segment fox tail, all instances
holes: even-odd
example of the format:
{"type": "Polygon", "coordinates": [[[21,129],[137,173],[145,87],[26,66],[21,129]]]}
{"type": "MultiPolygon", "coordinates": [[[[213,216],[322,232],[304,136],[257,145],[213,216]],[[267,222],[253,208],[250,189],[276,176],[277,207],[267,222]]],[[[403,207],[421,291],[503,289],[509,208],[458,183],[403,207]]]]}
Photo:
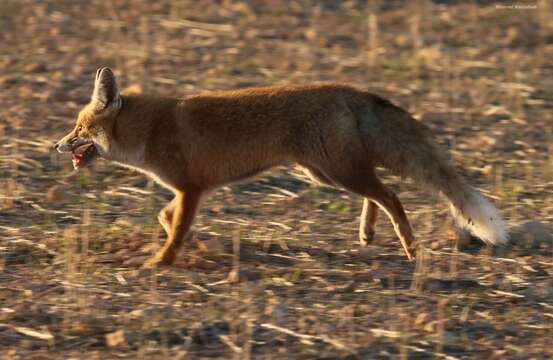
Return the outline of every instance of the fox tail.
{"type": "Polygon", "coordinates": [[[388,112],[385,117],[388,121],[380,120],[378,126],[372,126],[371,131],[367,133],[370,139],[369,145],[376,156],[384,167],[399,175],[412,178],[415,182],[433,191],[442,193],[449,201],[451,212],[459,227],[466,229],[486,243],[494,245],[505,245],[509,239],[507,225],[494,205],[466,183],[457,173],[453,165],[443,151],[438,148],[425,126],[413,118],[405,111],[386,101],[376,105],[381,107],[380,111],[376,113],[388,112]]]}
{"type": "Polygon", "coordinates": [[[451,212],[459,227],[467,229],[475,236],[492,245],[505,245],[508,241],[509,237],[506,224],[499,212],[489,201],[477,192],[473,190],[465,191],[463,197],[450,202],[450,206],[451,212]]]}

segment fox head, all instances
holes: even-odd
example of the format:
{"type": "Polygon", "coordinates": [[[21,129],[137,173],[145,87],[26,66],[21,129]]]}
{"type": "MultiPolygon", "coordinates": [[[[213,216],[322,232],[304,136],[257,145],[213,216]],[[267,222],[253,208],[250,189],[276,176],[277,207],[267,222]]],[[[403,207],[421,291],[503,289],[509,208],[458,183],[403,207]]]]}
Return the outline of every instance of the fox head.
{"type": "Polygon", "coordinates": [[[113,136],[114,126],[122,106],[122,100],[115,77],[111,69],[105,67],[97,70],[93,93],[90,102],[79,112],[74,129],[56,143],[54,147],[59,153],[69,153],[72,155],[73,165],[75,169],[82,167],[90,163],[99,155],[107,159],[113,158],[114,149],[113,136]]]}

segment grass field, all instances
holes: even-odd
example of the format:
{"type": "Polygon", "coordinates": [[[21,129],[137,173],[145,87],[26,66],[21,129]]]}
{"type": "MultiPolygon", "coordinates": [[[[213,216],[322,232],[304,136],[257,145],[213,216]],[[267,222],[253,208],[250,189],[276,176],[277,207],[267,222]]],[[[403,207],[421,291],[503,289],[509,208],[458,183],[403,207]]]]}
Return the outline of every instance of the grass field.
{"type": "Polygon", "coordinates": [[[163,359],[200,358],[313,359],[432,358],[543,359],[553,357],[553,49],[553,6],[548,0],[513,3],[500,1],[370,1],[156,1],[2,0],[0,12],[0,359],[163,359]],[[55,153],[51,145],[72,127],[77,111],[89,100],[97,67],[113,67],[122,87],[166,95],[190,96],[201,91],[289,83],[340,82],[371,90],[406,108],[435,132],[437,140],[463,169],[462,174],[501,209],[512,230],[512,245],[496,250],[458,237],[450,224],[446,203],[412,183],[381,171],[382,178],[399,194],[422,247],[415,262],[408,262],[387,218],[380,217],[375,244],[363,248],[357,243],[357,229],[361,198],[342,191],[313,185],[295,168],[281,167],[250,181],[222,188],[205,203],[194,226],[198,240],[213,252],[184,250],[174,266],[151,271],[139,270],[140,264],[160,246],[164,234],[155,217],[172,195],[145,177],[101,160],[76,173],[69,158],[55,153]]]}

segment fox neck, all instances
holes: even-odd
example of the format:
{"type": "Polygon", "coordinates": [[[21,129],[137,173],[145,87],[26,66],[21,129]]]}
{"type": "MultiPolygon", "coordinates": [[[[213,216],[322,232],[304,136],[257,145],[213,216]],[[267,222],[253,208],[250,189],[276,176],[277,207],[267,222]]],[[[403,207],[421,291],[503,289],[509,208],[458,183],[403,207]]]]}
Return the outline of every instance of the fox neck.
{"type": "Polygon", "coordinates": [[[177,103],[178,99],[158,98],[154,96],[138,95],[127,95],[122,97],[122,107],[118,115],[113,119],[112,123],[106,126],[105,153],[104,157],[108,160],[116,162],[122,165],[148,171],[152,168],[153,164],[148,164],[148,146],[151,145],[151,138],[152,132],[156,125],[160,121],[160,117],[172,116],[172,112],[167,113],[167,109],[171,109],[177,103]]]}
{"type": "Polygon", "coordinates": [[[116,142],[111,144],[111,148],[109,156],[107,160],[113,161],[122,165],[138,168],[142,169],[147,167],[147,164],[145,162],[145,156],[146,148],[145,143],[137,145],[131,148],[124,147],[116,142]]]}
{"type": "Polygon", "coordinates": [[[171,124],[175,122],[174,116],[180,99],[160,98],[154,96],[134,95],[122,96],[122,107],[117,115],[110,119],[106,118],[103,124],[103,131],[93,139],[100,155],[107,160],[143,173],[152,178],[157,182],[170,190],[175,191],[176,185],[179,181],[174,175],[160,164],[159,155],[165,152],[165,142],[170,140],[171,134],[166,134],[159,130],[159,124],[171,124]],[[161,133],[167,136],[154,136],[161,133]]]}
{"type": "Polygon", "coordinates": [[[143,169],[148,166],[145,162],[146,145],[148,142],[148,135],[154,122],[155,112],[142,112],[136,106],[134,97],[125,97],[122,97],[123,106],[121,110],[111,123],[106,125],[105,131],[95,139],[95,143],[101,156],[103,156],[106,160],[113,161],[122,165],[143,169]]]}

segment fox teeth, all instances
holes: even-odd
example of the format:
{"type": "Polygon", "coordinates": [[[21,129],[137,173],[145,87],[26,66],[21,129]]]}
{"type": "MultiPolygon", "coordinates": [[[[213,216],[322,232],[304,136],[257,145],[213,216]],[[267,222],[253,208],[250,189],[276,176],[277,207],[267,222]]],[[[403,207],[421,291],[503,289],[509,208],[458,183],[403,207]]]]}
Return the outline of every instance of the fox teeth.
{"type": "Polygon", "coordinates": [[[84,155],[76,154],[73,150],[71,153],[72,159],[72,163],[74,168],[77,169],[80,163],[83,156],[84,155]]]}

